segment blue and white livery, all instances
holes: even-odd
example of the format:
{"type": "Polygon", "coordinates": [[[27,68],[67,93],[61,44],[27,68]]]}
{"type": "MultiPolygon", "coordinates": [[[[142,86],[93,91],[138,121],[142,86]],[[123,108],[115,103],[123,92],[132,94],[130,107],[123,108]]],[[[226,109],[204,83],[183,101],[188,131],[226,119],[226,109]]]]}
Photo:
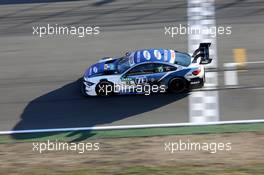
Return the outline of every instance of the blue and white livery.
{"type": "Polygon", "coordinates": [[[126,55],[120,58],[111,58],[109,57],[103,58],[98,62],[90,66],[85,72],[81,82],[81,92],[86,96],[106,96],[120,94],[143,94],[148,95],[152,93],[165,92],[179,93],[188,91],[194,88],[199,88],[203,87],[205,80],[205,72],[203,64],[208,64],[213,60],[209,58],[209,51],[210,43],[201,43],[199,47],[192,56],[186,53],[168,49],[145,49],[132,52],[127,52],[126,55]]]}

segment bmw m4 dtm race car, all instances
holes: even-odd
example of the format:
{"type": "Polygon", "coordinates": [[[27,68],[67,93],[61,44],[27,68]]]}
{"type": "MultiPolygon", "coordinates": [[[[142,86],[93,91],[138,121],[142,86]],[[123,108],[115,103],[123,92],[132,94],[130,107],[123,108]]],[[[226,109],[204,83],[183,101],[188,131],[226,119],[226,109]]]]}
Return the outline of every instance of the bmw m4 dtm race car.
{"type": "Polygon", "coordinates": [[[85,72],[81,81],[81,91],[84,96],[105,96],[123,94],[143,94],[148,95],[152,93],[161,93],[165,92],[178,93],[185,92],[195,88],[199,88],[203,87],[205,80],[205,70],[203,65],[211,63],[212,59],[209,58],[209,48],[212,43],[200,43],[199,48],[194,52],[192,56],[186,53],[168,49],[151,49],[137,50],[133,52],[127,52],[122,58],[113,58],[109,57],[103,58],[97,63],[90,66],[85,72]]]}

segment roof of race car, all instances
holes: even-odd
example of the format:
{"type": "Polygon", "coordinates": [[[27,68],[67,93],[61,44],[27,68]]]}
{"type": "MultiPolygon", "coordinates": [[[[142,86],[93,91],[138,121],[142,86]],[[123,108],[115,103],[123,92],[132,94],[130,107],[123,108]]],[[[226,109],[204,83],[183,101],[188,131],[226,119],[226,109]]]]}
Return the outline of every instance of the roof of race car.
{"type": "Polygon", "coordinates": [[[187,56],[187,54],[175,51],[176,50],[162,49],[145,49],[143,50],[139,50],[129,53],[128,54],[129,61],[131,65],[138,64],[144,62],[153,62],[157,61],[162,62],[166,62],[174,64],[178,62],[181,62],[181,65],[186,66],[187,66],[190,64],[190,60],[185,58],[186,59],[178,58],[179,55],[183,55],[182,54],[187,56]]]}
{"type": "MultiPolygon", "coordinates": [[[[167,49],[142,49],[144,50],[139,50],[132,52],[127,53],[126,56],[128,58],[130,66],[146,62],[162,62],[174,64],[179,64],[183,66],[188,66],[191,62],[191,57],[187,54],[173,50],[167,49]]],[[[99,62],[89,67],[86,72],[85,75],[90,76],[101,73],[108,69],[110,65],[106,62],[102,61],[104,62],[99,62]]],[[[117,63],[116,61],[115,64],[117,63]]]]}

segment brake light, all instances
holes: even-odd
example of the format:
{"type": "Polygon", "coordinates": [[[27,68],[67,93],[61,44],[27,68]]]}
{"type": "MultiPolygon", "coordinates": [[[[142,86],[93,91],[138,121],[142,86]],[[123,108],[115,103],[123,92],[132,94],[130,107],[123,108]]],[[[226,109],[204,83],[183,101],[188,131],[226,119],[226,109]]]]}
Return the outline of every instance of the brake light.
{"type": "Polygon", "coordinates": [[[201,69],[197,69],[193,71],[192,74],[194,75],[198,75],[201,71],[201,69]]]}

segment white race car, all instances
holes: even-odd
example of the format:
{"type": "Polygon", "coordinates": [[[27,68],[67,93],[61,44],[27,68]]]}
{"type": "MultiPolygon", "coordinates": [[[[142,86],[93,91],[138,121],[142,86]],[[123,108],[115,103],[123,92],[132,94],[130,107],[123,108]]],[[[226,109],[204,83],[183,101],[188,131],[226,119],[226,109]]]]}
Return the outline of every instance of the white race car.
{"type": "Polygon", "coordinates": [[[161,93],[166,92],[179,93],[190,90],[194,88],[199,88],[203,87],[205,80],[205,70],[203,64],[209,64],[213,60],[209,58],[209,48],[212,43],[200,43],[199,47],[192,56],[186,53],[168,49],[150,49],[138,50],[133,52],[129,52],[124,56],[120,58],[113,58],[107,57],[102,59],[97,63],[89,67],[85,72],[81,82],[81,91],[84,96],[105,96],[123,94],[143,94],[148,95],[152,93],[161,93]]]}

